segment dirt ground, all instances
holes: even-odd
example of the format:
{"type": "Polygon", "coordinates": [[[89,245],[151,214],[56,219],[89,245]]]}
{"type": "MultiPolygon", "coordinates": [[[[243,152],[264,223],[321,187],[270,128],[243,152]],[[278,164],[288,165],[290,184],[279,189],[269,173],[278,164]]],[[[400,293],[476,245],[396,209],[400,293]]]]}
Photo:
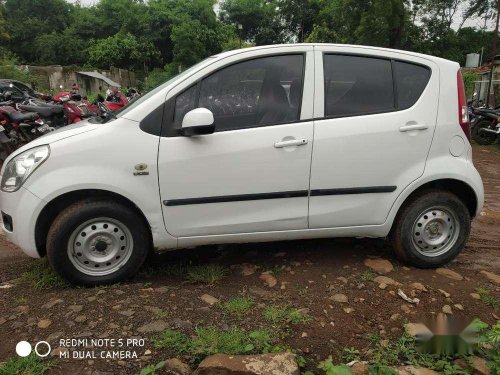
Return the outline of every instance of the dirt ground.
{"type": "Polygon", "coordinates": [[[500,149],[497,145],[486,147],[474,146],[474,162],[483,178],[486,194],[486,202],[481,216],[474,220],[471,237],[464,251],[448,268],[463,276],[462,280],[451,279],[435,271],[407,267],[396,259],[385,241],[369,239],[329,239],[200,248],[169,253],[157,258],[130,282],[103,288],[76,288],[62,286],[36,290],[32,282],[21,276],[41,261],[26,257],[0,234],[0,285],[14,285],[9,288],[0,288],[0,362],[15,356],[15,344],[23,339],[33,343],[47,340],[54,350],[60,346],[60,339],[86,338],[91,339],[103,338],[118,339],[144,338],[144,345],[127,348],[138,355],[139,359],[66,359],[51,355],[54,366],[49,374],[136,374],[144,365],[175,357],[190,361],[169,349],[156,349],[150,339],[167,326],[193,336],[195,327],[215,326],[222,329],[236,326],[249,331],[270,326],[262,317],[265,307],[271,305],[294,307],[306,312],[312,318],[310,322],[296,325],[280,342],[302,351],[305,358],[313,364],[331,355],[336,359],[344,347],[352,347],[361,350],[369,345],[368,335],[373,334],[389,340],[401,336],[403,322],[416,322],[442,311],[444,304],[451,307],[453,315],[471,320],[476,317],[490,324],[499,319],[500,312],[470,295],[478,288],[488,289],[495,298],[500,298],[500,287],[480,272],[484,270],[500,275],[500,149]],[[181,276],[161,273],[162,266],[182,265],[186,260],[194,264],[216,263],[227,266],[229,273],[215,286],[187,282],[181,276]],[[222,303],[240,295],[252,297],[256,305],[242,317],[229,316],[218,304],[209,305],[200,298],[204,293],[216,298],[222,303]],[[386,275],[402,284],[398,286],[389,285],[382,290],[364,264],[365,259],[379,257],[389,260],[395,269],[386,275]],[[259,277],[263,271],[272,271],[278,281],[274,287],[269,287],[259,277]],[[407,304],[397,294],[398,288],[420,299],[419,305],[407,304]],[[330,297],[339,293],[347,295],[347,303],[334,302],[330,297]],[[412,283],[422,283],[428,291],[419,291],[412,283]],[[243,276],[241,271],[256,268],[256,272],[243,276]],[[144,325],[155,321],[150,331],[144,325]]]}

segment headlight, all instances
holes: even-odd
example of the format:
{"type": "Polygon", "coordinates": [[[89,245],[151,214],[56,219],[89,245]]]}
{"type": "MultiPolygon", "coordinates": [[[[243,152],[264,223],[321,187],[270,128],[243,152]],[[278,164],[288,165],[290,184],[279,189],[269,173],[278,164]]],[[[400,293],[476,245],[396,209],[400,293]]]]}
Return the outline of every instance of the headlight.
{"type": "Polygon", "coordinates": [[[42,164],[48,157],[50,153],[50,149],[48,145],[39,146],[26,151],[16,156],[10,160],[4,170],[1,183],[1,190],[5,192],[12,192],[17,191],[38,166],[42,164]]]}

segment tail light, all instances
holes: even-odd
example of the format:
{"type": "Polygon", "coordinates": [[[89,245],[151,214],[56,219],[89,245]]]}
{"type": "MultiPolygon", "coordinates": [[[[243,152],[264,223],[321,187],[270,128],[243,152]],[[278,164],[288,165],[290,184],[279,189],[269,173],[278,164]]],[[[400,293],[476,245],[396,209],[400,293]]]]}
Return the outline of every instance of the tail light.
{"type": "Polygon", "coordinates": [[[468,140],[470,141],[470,125],[468,111],[467,103],[464,85],[461,70],[458,70],[457,75],[458,102],[459,123],[468,140]]]}

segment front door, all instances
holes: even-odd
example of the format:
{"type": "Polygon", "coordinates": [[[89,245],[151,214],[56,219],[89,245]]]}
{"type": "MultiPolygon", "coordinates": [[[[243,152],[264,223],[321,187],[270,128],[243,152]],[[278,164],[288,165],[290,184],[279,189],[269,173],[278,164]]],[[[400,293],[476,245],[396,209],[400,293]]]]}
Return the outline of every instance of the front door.
{"type": "Polygon", "coordinates": [[[180,237],[306,229],[308,221],[308,195],[313,134],[313,120],[301,121],[301,108],[312,108],[313,53],[304,53],[285,54],[248,59],[234,63],[209,74],[173,98],[175,107],[171,127],[180,128],[183,116],[192,108],[205,107],[213,112],[216,130],[214,134],[189,137],[174,135],[161,138],[158,163],[160,190],[166,230],[173,236],[180,237]],[[305,81],[311,81],[308,85],[311,89],[307,100],[302,100],[305,81]]]}
{"type": "Polygon", "coordinates": [[[413,181],[423,174],[435,127],[438,105],[439,83],[439,70],[433,62],[420,57],[408,56],[407,60],[401,60],[401,54],[386,52],[387,56],[381,56],[379,50],[361,49],[353,47],[325,47],[317,47],[316,58],[316,97],[314,133],[315,140],[311,171],[310,228],[325,228],[383,224],[397,196],[413,181]]]}

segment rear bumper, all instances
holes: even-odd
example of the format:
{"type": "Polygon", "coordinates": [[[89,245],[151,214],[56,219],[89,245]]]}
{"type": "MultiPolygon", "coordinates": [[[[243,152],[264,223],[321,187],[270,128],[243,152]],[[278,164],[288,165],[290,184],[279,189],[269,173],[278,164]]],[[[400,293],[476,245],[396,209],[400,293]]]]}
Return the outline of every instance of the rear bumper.
{"type": "Polygon", "coordinates": [[[4,233],[9,240],[21,248],[26,255],[35,258],[41,258],[37,250],[35,240],[35,230],[36,220],[43,206],[43,201],[39,198],[23,187],[21,187],[18,191],[10,193],[0,191],[0,209],[5,220],[2,225],[4,233]]]}

